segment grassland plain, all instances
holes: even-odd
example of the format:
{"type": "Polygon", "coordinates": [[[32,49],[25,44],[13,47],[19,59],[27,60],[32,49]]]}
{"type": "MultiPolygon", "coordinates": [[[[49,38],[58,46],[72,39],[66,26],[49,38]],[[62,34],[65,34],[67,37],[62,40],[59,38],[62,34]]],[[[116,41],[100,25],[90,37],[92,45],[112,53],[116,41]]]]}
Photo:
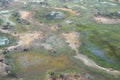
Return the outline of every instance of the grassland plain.
{"type": "MultiPolygon", "coordinates": [[[[80,53],[87,55],[88,57],[92,59],[99,65],[103,67],[116,69],[120,71],[120,61],[119,63],[120,56],[120,52],[119,48],[120,42],[120,38],[119,33],[120,35],[120,30],[119,23],[110,25],[108,24],[102,24],[98,23],[93,19],[95,12],[99,10],[100,11],[104,10],[110,12],[118,11],[119,9],[120,3],[112,2],[108,0],[106,0],[102,2],[98,2],[95,0],[84,0],[84,4],[82,4],[82,2],[75,0],[72,2],[67,2],[63,3],[58,1],[48,1],[52,7],[53,8],[43,8],[39,6],[31,6],[29,5],[25,8],[20,8],[19,6],[18,10],[36,12],[35,16],[33,16],[33,21],[29,26],[24,25],[17,23],[17,21],[11,16],[10,18],[12,22],[16,23],[16,26],[12,27],[10,31],[15,31],[18,33],[23,33],[31,31],[43,31],[45,35],[45,36],[49,34],[53,35],[60,37],[62,37],[57,35],[59,35],[64,32],[68,32],[75,31],[80,32],[80,40],[82,44],[80,48],[79,49],[80,53]],[[64,19],[54,20],[48,20],[42,17],[44,14],[49,12],[52,11],[60,11],[64,13],[65,14],[65,18],[64,19]],[[79,16],[75,16],[68,11],[54,9],[54,4],[56,7],[63,6],[67,6],[72,10],[78,11],[77,12],[81,14],[79,16]],[[94,47],[99,47],[99,49],[98,50],[103,52],[105,57],[104,59],[102,58],[98,55],[92,53],[96,51],[92,51],[87,47],[93,47],[94,50],[95,48],[94,47]],[[50,25],[57,25],[57,23],[61,23],[61,27],[60,30],[56,31],[50,31],[49,26],[50,25]],[[67,20],[73,20],[74,22],[75,23],[69,25],[64,22],[67,20]],[[106,60],[107,58],[112,59],[112,63],[106,60]],[[39,25],[35,23],[43,23],[43,25],[39,25]],[[91,46],[91,43],[95,45],[96,46],[91,46]],[[109,1],[108,4],[104,2],[109,1]],[[35,19],[36,22],[34,22],[35,19]]],[[[50,70],[54,70],[59,73],[70,72],[75,72],[79,73],[84,74],[88,73],[94,76],[94,80],[119,80],[119,76],[115,76],[108,74],[103,71],[92,68],[87,66],[83,64],[83,62],[79,60],[74,58],[75,52],[69,48],[64,47],[59,49],[57,53],[59,54],[56,54],[52,53],[44,49],[39,47],[32,50],[26,51],[28,52],[20,51],[21,52],[15,51],[11,52],[5,56],[10,58],[10,63],[12,67],[12,71],[15,77],[17,75],[18,78],[23,78],[23,80],[36,80],[41,79],[41,80],[45,79],[46,72],[50,70]]],[[[11,80],[11,76],[14,76],[12,75],[8,75],[11,80]]],[[[12,13],[16,13],[16,10],[13,12],[12,13]]],[[[15,42],[14,40],[11,41],[15,42]]],[[[4,78],[0,79],[3,80],[4,78]]],[[[42,43],[37,43],[40,44],[42,43]]]]}

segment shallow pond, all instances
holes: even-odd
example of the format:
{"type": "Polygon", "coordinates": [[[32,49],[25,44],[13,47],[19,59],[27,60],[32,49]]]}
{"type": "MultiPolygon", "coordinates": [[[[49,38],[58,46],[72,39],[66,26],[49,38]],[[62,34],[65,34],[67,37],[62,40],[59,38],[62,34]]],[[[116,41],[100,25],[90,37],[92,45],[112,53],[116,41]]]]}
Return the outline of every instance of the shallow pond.
{"type": "Polygon", "coordinates": [[[1,19],[5,22],[3,23],[8,23],[8,21],[11,25],[15,25],[15,24],[11,19],[10,21],[11,11],[13,10],[4,10],[0,11],[1,16],[0,14],[0,19],[1,19]]]}
{"type": "Polygon", "coordinates": [[[0,48],[8,46],[14,42],[15,42],[15,41],[14,37],[9,35],[10,34],[0,34],[0,48]]]}
{"type": "Polygon", "coordinates": [[[8,38],[4,36],[0,36],[0,46],[4,46],[8,44],[9,44],[9,39],[8,38]]]}
{"type": "Polygon", "coordinates": [[[105,54],[106,52],[99,47],[94,44],[90,42],[89,41],[86,45],[86,46],[89,51],[102,59],[103,59],[109,62],[113,63],[114,61],[113,60],[108,58],[105,54]]]}
{"type": "Polygon", "coordinates": [[[50,20],[63,19],[64,17],[64,13],[59,11],[53,11],[43,16],[45,18],[49,20],[50,20]]]}

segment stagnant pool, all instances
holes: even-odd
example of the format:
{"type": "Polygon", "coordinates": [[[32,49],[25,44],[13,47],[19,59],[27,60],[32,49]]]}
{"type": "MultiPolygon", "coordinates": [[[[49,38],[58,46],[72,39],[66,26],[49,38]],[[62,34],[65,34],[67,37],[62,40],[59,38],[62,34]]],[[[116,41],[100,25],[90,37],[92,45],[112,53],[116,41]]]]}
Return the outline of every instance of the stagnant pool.
{"type": "Polygon", "coordinates": [[[15,38],[12,36],[8,34],[0,34],[0,48],[3,47],[4,47],[8,46],[14,42],[15,42],[15,38]]]}
{"type": "Polygon", "coordinates": [[[0,46],[4,46],[9,44],[10,42],[8,38],[9,37],[1,36],[0,37],[0,46]]]}

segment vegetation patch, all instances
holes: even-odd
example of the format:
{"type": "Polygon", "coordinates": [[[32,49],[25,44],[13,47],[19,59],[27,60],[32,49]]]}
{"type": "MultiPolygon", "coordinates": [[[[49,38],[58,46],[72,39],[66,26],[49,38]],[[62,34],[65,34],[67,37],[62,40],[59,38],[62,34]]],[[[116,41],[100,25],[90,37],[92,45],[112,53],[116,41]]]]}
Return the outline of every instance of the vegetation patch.
{"type": "Polygon", "coordinates": [[[41,74],[45,72],[46,72],[46,70],[52,69],[61,70],[66,68],[72,66],[72,65],[68,58],[64,53],[59,55],[60,56],[52,56],[41,53],[37,53],[33,51],[29,52],[26,52],[14,54],[14,59],[19,67],[20,71],[18,71],[19,75],[22,76],[36,75],[41,74]],[[26,74],[23,74],[24,73],[26,74]]]}
{"type": "Polygon", "coordinates": [[[50,23],[55,23],[60,22],[69,17],[69,18],[72,17],[72,14],[66,11],[53,9],[51,7],[50,9],[44,8],[40,8],[39,11],[37,9],[36,13],[35,18],[41,22],[50,23]]]}

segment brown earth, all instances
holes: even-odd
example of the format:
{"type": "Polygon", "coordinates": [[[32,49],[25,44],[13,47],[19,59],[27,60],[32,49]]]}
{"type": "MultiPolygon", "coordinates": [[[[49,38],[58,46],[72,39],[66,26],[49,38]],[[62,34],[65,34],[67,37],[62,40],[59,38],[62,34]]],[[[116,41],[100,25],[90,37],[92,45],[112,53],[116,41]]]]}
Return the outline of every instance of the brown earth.
{"type": "Polygon", "coordinates": [[[98,16],[99,17],[94,17],[94,20],[99,23],[106,24],[115,24],[120,23],[120,19],[113,19],[104,17],[98,16]]]}

